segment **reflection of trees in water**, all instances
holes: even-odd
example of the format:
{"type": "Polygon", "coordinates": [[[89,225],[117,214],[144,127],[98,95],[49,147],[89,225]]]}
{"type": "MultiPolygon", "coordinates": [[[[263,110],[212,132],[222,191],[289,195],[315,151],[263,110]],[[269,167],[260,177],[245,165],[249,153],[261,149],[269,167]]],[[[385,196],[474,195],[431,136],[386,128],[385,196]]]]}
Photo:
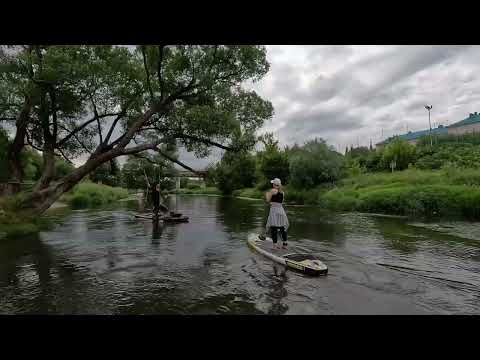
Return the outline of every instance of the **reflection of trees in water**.
{"type": "Polygon", "coordinates": [[[423,240],[419,236],[421,232],[417,230],[415,234],[412,234],[411,230],[408,229],[404,220],[396,219],[374,219],[376,229],[380,232],[385,242],[386,247],[399,251],[406,254],[410,254],[417,251],[417,242],[423,240]]]}
{"type": "Polygon", "coordinates": [[[268,312],[269,315],[279,315],[283,314],[287,312],[289,307],[285,304],[282,303],[282,300],[287,297],[288,293],[284,286],[288,279],[286,275],[286,271],[285,267],[274,264],[273,267],[274,275],[270,286],[270,290],[267,294],[272,303],[272,305],[268,312]]]}
{"type": "Polygon", "coordinates": [[[295,217],[289,217],[290,223],[289,235],[293,236],[300,239],[301,238],[317,241],[323,241],[340,245],[345,243],[346,233],[345,225],[339,222],[322,221],[322,219],[316,218],[314,222],[310,222],[308,218],[300,217],[298,215],[295,217]]]}
{"type": "Polygon", "coordinates": [[[223,198],[219,197],[217,203],[217,217],[220,221],[227,229],[228,232],[239,232],[251,229],[255,227],[261,226],[265,223],[259,224],[259,218],[263,219],[262,216],[266,219],[263,213],[266,209],[262,206],[258,206],[260,202],[256,202],[232,198],[223,198]]]}
{"type": "Polygon", "coordinates": [[[79,302],[78,294],[86,292],[83,286],[90,286],[85,281],[84,275],[76,266],[54,254],[51,247],[42,242],[38,236],[31,237],[2,243],[0,250],[0,303],[9,308],[16,313],[41,313],[74,312],[79,302]]]}
{"type": "Polygon", "coordinates": [[[163,231],[163,226],[162,222],[158,221],[152,221],[152,244],[156,244],[160,243],[157,241],[161,238],[163,231]]]}

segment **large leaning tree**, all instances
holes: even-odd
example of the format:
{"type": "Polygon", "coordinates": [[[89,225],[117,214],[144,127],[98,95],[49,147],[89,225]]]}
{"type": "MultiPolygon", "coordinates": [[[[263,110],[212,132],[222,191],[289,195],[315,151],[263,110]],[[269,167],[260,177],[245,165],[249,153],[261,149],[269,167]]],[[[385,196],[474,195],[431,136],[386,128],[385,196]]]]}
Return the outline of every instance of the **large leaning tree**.
{"type": "Polygon", "coordinates": [[[18,181],[23,177],[19,156],[26,145],[41,151],[44,163],[42,175],[29,195],[22,201],[22,209],[33,214],[41,214],[65,192],[98,167],[120,156],[154,152],[189,169],[194,170],[169,155],[168,148],[183,146],[200,157],[208,155],[212,147],[233,151],[251,147],[255,141],[255,133],[273,113],[272,105],[241,85],[246,81],[256,81],[263,77],[269,69],[265,48],[261,46],[185,45],[167,45],[130,47],[108,46],[61,46],[24,45],[0,47],[0,123],[15,128],[15,135],[8,154],[8,160],[11,178],[18,181]],[[55,157],[61,157],[68,161],[87,156],[86,162],[71,173],[55,181],[55,157]]]}

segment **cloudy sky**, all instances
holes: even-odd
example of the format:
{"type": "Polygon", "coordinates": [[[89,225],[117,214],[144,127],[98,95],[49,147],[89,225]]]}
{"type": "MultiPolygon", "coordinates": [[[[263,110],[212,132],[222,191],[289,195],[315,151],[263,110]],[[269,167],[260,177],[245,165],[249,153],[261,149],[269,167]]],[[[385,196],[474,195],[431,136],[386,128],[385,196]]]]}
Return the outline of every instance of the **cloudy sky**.
{"type": "MultiPolygon", "coordinates": [[[[324,138],[339,151],[343,153],[347,145],[369,146],[370,140],[374,144],[394,135],[428,128],[428,113],[423,105],[433,105],[432,116],[432,125],[448,125],[463,119],[470,113],[480,111],[480,78],[480,46],[453,45],[448,46],[364,45],[314,45],[310,46],[290,45],[268,45],[267,56],[271,65],[269,73],[258,83],[244,85],[257,91],[262,97],[271,101],[275,110],[274,118],[266,124],[260,132],[273,132],[282,145],[301,144],[316,137],[324,138]]],[[[201,169],[220,158],[221,151],[215,151],[214,155],[205,159],[198,159],[182,150],[179,159],[197,169],[201,169]]],[[[78,165],[85,162],[86,156],[75,160],[78,165]]]]}
{"type": "MultiPolygon", "coordinates": [[[[467,117],[470,112],[480,111],[480,77],[474,75],[480,73],[480,46],[409,46],[403,45],[387,46],[341,45],[287,46],[273,45],[267,47],[270,72],[259,82],[249,86],[274,104],[275,116],[261,131],[273,131],[283,145],[298,143],[321,136],[343,153],[346,145],[369,145],[371,139],[374,144],[392,135],[428,128],[428,113],[424,107],[425,103],[433,105],[431,123],[447,125],[467,117]]],[[[182,159],[199,168],[210,162],[212,158],[199,161],[192,156],[182,153],[182,159]]]]}

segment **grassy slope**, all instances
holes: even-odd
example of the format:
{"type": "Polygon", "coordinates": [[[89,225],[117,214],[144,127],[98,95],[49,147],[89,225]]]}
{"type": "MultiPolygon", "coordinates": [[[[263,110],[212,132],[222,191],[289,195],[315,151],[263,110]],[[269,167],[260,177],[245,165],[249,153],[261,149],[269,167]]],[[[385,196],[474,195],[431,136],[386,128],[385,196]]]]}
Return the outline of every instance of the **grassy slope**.
{"type": "Polygon", "coordinates": [[[342,180],[338,185],[338,187],[327,192],[318,194],[317,203],[324,207],[336,210],[354,210],[372,212],[380,212],[388,214],[409,215],[445,216],[449,215],[480,218],[480,171],[472,169],[460,170],[453,169],[442,171],[423,171],[411,169],[395,173],[388,173],[366,174],[342,180]]]}

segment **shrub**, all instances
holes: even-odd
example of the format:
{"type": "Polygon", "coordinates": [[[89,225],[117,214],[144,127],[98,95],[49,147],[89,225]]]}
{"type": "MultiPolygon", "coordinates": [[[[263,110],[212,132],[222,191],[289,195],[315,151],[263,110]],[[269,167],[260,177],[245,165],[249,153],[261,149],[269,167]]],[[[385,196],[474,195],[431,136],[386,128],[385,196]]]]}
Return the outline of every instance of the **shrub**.
{"type": "Polygon", "coordinates": [[[415,161],[416,154],[416,150],[414,146],[401,139],[397,138],[387,145],[383,153],[381,162],[383,169],[390,169],[391,163],[394,162],[395,164],[395,170],[402,170],[407,169],[409,164],[415,161]]]}
{"type": "Polygon", "coordinates": [[[335,181],[344,175],[345,163],[343,156],[327,146],[323,139],[316,140],[307,143],[302,147],[291,154],[290,169],[291,184],[297,189],[312,188],[323,183],[335,181]]]}
{"type": "Polygon", "coordinates": [[[128,197],[128,191],[125,189],[112,187],[105,185],[85,182],[78,184],[66,198],[68,203],[73,207],[85,207],[106,205],[124,198],[128,197]]]}

